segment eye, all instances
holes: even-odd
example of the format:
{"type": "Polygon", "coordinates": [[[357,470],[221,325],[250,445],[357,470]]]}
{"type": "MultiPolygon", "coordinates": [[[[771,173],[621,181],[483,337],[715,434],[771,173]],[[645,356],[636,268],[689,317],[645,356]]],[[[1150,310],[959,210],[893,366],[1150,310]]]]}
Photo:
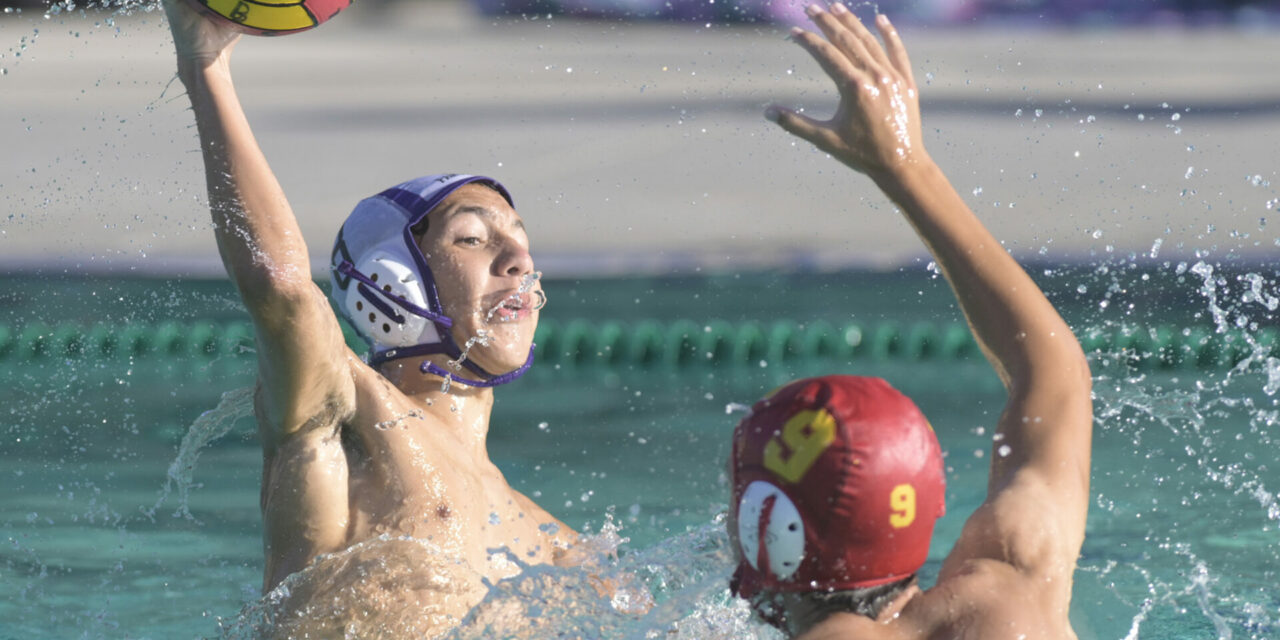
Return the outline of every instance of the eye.
{"type": "Polygon", "coordinates": [[[458,244],[470,247],[474,247],[481,246],[484,242],[482,238],[477,236],[464,236],[459,238],[456,242],[458,244]]]}

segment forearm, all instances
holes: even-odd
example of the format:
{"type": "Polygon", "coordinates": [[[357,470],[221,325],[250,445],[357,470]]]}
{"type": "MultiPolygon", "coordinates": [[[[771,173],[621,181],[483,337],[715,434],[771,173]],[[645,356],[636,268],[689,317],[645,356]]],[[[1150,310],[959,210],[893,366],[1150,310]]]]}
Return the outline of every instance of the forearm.
{"type": "Polygon", "coordinates": [[[221,57],[210,63],[180,62],[180,76],[187,88],[196,121],[205,168],[210,208],[218,246],[224,265],[252,309],[254,298],[267,296],[291,284],[310,283],[308,254],[294,215],[252,132],[237,98],[226,58],[221,57]]]}
{"type": "Polygon", "coordinates": [[[887,195],[898,204],[939,265],[951,286],[976,339],[1008,389],[1024,391],[1038,382],[1065,383],[1089,379],[1081,348],[1071,331],[1034,282],[973,214],[936,164],[926,157],[893,173],[876,176],[876,182],[887,195]]]}

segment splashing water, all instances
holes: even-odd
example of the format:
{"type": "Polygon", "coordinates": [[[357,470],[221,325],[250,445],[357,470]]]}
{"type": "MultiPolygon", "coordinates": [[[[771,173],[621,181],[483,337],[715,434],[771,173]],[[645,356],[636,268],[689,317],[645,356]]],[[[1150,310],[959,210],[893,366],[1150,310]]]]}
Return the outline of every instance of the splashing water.
{"type": "Polygon", "coordinates": [[[166,502],[174,489],[178,491],[178,507],[173,516],[195,521],[188,508],[188,501],[193,484],[193,477],[201,450],[230,431],[234,423],[253,414],[254,387],[246,387],[223,393],[217,407],[205,412],[195,420],[181,442],[177,455],[168,468],[165,483],[155,504],[144,512],[151,518],[166,502]]]}
{"type": "Polygon", "coordinates": [[[439,630],[455,626],[468,609],[468,603],[478,600],[485,590],[477,574],[449,552],[426,540],[385,535],[359,543],[337,553],[319,556],[305,569],[293,574],[259,600],[246,606],[234,621],[220,621],[222,637],[234,640],[268,637],[421,638],[437,636],[439,630]]]}
{"type": "Polygon", "coordinates": [[[752,621],[748,606],[729,595],[727,585],[733,562],[722,517],[645,550],[630,553],[621,547],[627,542],[610,517],[596,534],[586,532],[571,552],[573,566],[529,565],[507,552],[507,559],[519,572],[494,584],[429,541],[404,537],[382,536],[322,557],[305,570],[292,575],[264,597],[244,608],[235,620],[222,622],[223,638],[237,639],[303,634],[366,638],[403,637],[441,637],[453,640],[566,637],[638,639],[658,637],[689,640],[776,638],[772,630],[752,621]]]}
{"type": "Polygon", "coordinates": [[[117,16],[133,15],[136,11],[149,12],[160,10],[159,0],[86,0],[82,2],[76,2],[76,0],[58,0],[49,3],[44,15],[45,19],[78,10],[86,10],[103,9],[112,10],[113,14],[117,16]]]}
{"type": "MultiPolygon", "coordinates": [[[[533,287],[542,278],[542,272],[536,271],[523,276],[515,292],[503,299],[489,310],[484,318],[486,322],[491,321],[496,314],[509,302],[514,302],[518,304],[522,304],[522,298],[523,294],[528,293],[533,287]]],[[[534,305],[534,310],[539,310],[544,307],[547,301],[545,293],[540,289],[534,292],[539,296],[539,302],[534,305]]]]}
{"type": "MultiPolygon", "coordinates": [[[[399,427],[403,427],[409,420],[423,420],[426,415],[424,411],[417,409],[409,409],[405,414],[386,421],[375,423],[374,428],[383,431],[399,427]]],[[[428,405],[432,404],[428,398],[428,405]]]]}
{"type": "MultiPolygon", "coordinates": [[[[469,338],[464,345],[458,358],[449,360],[445,363],[454,371],[460,372],[463,364],[467,359],[472,348],[478,344],[484,347],[490,346],[493,337],[484,329],[478,329],[476,335],[469,338]]],[[[451,388],[452,380],[452,373],[448,373],[442,380],[441,389],[441,393],[448,393],[451,388]]]]}
{"type": "MultiPolygon", "coordinates": [[[[1279,476],[1269,469],[1273,456],[1258,453],[1275,450],[1275,427],[1280,421],[1275,396],[1280,390],[1280,360],[1272,355],[1267,331],[1276,326],[1276,282],[1259,273],[1232,274],[1204,260],[1177,266],[1175,276],[1185,275],[1204,307],[1194,317],[1206,317],[1235,364],[1219,372],[1206,370],[1153,373],[1116,354],[1093,354],[1095,414],[1101,441],[1117,438],[1115,446],[1095,446],[1094,476],[1105,476],[1110,486],[1132,487],[1139,495],[1125,497],[1114,489],[1097,491],[1095,506],[1108,513],[1107,525],[1118,529],[1114,536],[1092,526],[1081,563],[1082,576],[1091,574],[1116,595],[1145,591],[1145,600],[1127,603],[1134,612],[1127,638],[1169,637],[1167,611],[1199,611],[1205,632],[1221,639],[1245,632],[1249,638],[1267,638],[1280,604],[1268,588],[1248,589],[1259,562],[1275,562],[1258,556],[1280,524],[1279,476]],[[1118,544],[1142,550],[1131,560],[1098,562],[1096,547],[1118,544]],[[1155,483],[1161,496],[1178,495],[1177,505],[1142,497],[1153,493],[1138,488],[1155,483]],[[1138,537],[1131,527],[1120,533],[1119,521],[1137,522],[1138,537]],[[1149,571],[1149,567],[1178,567],[1177,573],[1149,571]],[[1119,467],[1135,460],[1139,462],[1132,470],[1119,467]],[[1233,578],[1231,587],[1220,586],[1228,575],[1233,578]]],[[[1121,283],[1115,300],[1129,289],[1121,283]]],[[[1265,570],[1256,578],[1268,584],[1265,570]]]]}
{"type": "Polygon", "coordinates": [[[729,595],[727,585],[734,562],[722,516],[712,522],[635,553],[619,553],[619,546],[625,542],[610,519],[597,535],[587,535],[579,546],[584,557],[577,567],[525,566],[520,574],[492,586],[485,599],[470,612],[461,627],[448,636],[451,640],[490,638],[540,638],[551,637],[716,639],[774,637],[772,630],[752,621],[748,606],[729,595]]]}

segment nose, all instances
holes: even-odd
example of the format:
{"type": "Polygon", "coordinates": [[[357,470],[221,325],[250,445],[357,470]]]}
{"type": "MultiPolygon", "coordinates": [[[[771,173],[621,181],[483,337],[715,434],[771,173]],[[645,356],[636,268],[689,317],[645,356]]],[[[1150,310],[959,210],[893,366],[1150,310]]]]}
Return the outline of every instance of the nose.
{"type": "Polygon", "coordinates": [[[504,243],[503,250],[495,265],[498,275],[519,277],[533,272],[534,268],[533,260],[527,246],[513,239],[511,239],[504,243]]]}

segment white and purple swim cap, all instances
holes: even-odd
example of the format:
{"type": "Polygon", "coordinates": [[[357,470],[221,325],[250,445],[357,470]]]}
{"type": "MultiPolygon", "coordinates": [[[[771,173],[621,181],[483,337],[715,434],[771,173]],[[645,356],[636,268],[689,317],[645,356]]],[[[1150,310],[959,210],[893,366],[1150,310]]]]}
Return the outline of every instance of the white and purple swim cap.
{"type": "Polygon", "coordinates": [[[331,294],[338,309],[370,347],[369,363],[374,366],[395,358],[444,354],[479,376],[478,380],[463,378],[424,359],[420,370],[474,386],[488,387],[509,382],[521,376],[533,362],[533,347],[524,365],[509,373],[494,375],[464,357],[450,330],[453,321],[443,311],[432,274],[411,230],[449,195],[463,185],[478,182],[494,189],[513,205],[511,195],[500,183],[488,177],[462,174],[437,174],[405,182],[359,202],[340,229],[331,256],[331,294]]]}

